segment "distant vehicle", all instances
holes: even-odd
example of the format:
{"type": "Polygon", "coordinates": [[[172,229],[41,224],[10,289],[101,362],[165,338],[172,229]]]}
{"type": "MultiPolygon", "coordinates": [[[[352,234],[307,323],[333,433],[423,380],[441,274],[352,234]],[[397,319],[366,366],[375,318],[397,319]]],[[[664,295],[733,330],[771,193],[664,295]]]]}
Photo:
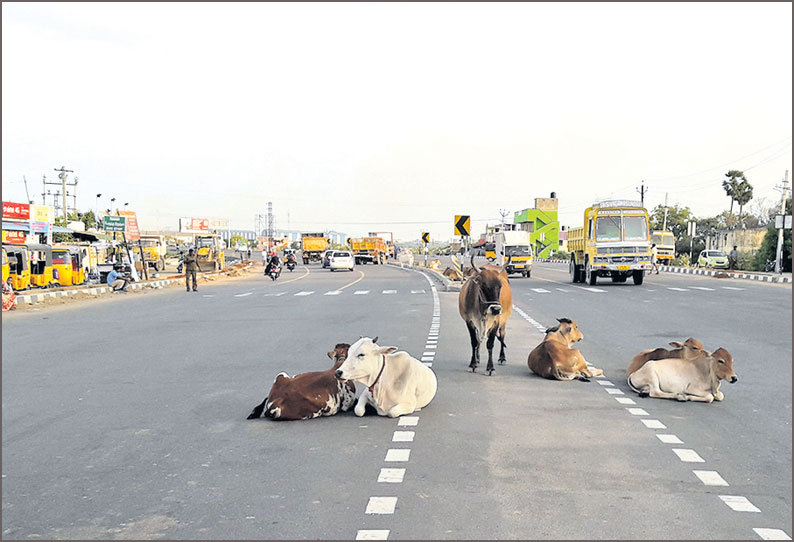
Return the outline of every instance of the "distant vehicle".
{"type": "Polygon", "coordinates": [[[654,230],[652,233],[652,237],[651,242],[656,244],[657,252],[657,260],[661,263],[668,263],[674,259],[675,255],[675,238],[673,233],[669,231],[654,230]]]}
{"type": "Polygon", "coordinates": [[[533,252],[530,240],[530,235],[528,231],[518,230],[512,231],[508,230],[495,233],[495,260],[498,265],[505,267],[507,274],[519,273],[526,277],[530,277],[533,263],[533,252]]]}
{"type": "Polygon", "coordinates": [[[704,267],[727,269],[729,264],[728,257],[724,252],[717,250],[703,250],[700,254],[697,261],[697,267],[704,267]]]}
{"type": "Polygon", "coordinates": [[[350,245],[356,264],[364,264],[368,263],[381,264],[385,264],[389,254],[388,246],[381,237],[373,236],[369,237],[348,239],[348,244],[350,245]]]}
{"type": "Polygon", "coordinates": [[[204,235],[196,235],[195,239],[197,262],[202,271],[211,271],[222,270],[226,268],[226,263],[224,251],[224,242],[220,235],[206,234],[204,235]]]}
{"type": "Polygon", "coordinates": [[[488,260],[492,262],[496,259],[496,246],[494,242],[486,242],[484,245],[485,256],[488,260]]]}
{"type": "Polygon", "coordinates": [[[302,254],[303,262],[306,266],[311,262],[321,262],[324,251],[328,250],[329,241],[322,232],[317,233],[301,233],[302,254]]]}
{"type": "Polygon", "coordinates": [[[353,272],[354,266],[354,258],[351,252],[347,251],[332,251],[329,260],[329,267],[332,272],[338,269],[347,269],[353,272]]]}

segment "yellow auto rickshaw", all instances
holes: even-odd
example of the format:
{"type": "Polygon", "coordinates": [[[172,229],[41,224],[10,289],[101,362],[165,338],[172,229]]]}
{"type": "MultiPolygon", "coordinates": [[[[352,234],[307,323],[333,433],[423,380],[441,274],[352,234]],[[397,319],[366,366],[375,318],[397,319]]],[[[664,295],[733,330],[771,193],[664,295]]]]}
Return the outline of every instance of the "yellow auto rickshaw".
{"type": "Polygon", "coordinates": [[[10,267],[9,263],[8,256],[4,248],[2,250],[2,279],[4,284],[10,276],[10,267]]]}
{"type": "Polygon", "coordinates": [[[69,286],[82,284],[85,280],[83,270],[80,264],[80,252],[78,247],[70,247],[68,248],[54,248],[52,252],[53,266],[53,274],[55,278],[55,283],[61,286],[69,286]]]}
{"type": "Polygon", "coordinates": [[[12,287],[15,291],[24,290],[30,287],[30,263],[28,250],[25,245],[15,245],[7,244],[2,246],[7,256],[9,265],[9,275],[12,280],[12,287]]]}
{"type": "Polygon", "coordinates": [[[30,281],[31,285],[41,288],[47,288],[55,285],[55,277],[53,273],[53,269],[52,246],[44,244],[26,244],[31,256],[30,275],[30,281]]]}

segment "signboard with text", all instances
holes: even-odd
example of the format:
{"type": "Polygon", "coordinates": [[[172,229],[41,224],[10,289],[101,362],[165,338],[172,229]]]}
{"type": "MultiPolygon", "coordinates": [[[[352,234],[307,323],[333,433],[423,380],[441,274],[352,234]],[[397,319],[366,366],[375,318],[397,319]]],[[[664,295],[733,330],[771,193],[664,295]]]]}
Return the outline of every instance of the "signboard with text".
{"type": "Polygon", "coordinates": [[[21,231],[9,230],[3,230],[2,235],[2,242],[12,244],[24,244],[26,241],[26,236],[25,232],[21,231]]]}
{"type": "Polygon", "coordinates": [[[19,203],[3,201],[3,219],[13,219],[29,221],[30,219],[30,205],[25,203],[19,203]]]}
{"type": "Polygon", "coordinates": [[[37,205],[30,205],[30,217],[31,221],[42,222],[46,222],[53,225],[55,216],[54,208],[53,206],[37,205]]]}
{"type": "Polygon", "coordinates": [[[126,218],[126,224],[125,235],[128,241],[136,241],[140,239],[140,233],[137,221],[137,216],[136,212],[132,211],[119,211],[119,215],[120,215],[126,218]]]}
{"type": "Polygon", "coordinates": [[[40,233],[47,234],[50,230],[50,226],[49,222],[39,221],[32,221],[31,223],[32,233],[40,233]]]}
{"type": "Polygon", "coordinates": [[[125,232],[126,226],[126,220],[124,216],[111,216],[106,215],[104,218],[104,227],[105,231],[110,232],[125,232]]]}

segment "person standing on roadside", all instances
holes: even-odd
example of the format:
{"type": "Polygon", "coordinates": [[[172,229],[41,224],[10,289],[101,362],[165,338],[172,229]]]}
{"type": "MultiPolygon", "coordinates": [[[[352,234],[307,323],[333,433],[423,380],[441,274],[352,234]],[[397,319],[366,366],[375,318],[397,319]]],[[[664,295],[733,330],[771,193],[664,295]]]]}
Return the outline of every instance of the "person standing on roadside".
{"type": "Polygon", "coordinates": [[[190,282],[192,276],[192,287],[193,291],[197,291],[197,271],[201,271],[194,249],[191,248],[184,260],[185,271],[186,291],[190,292],[190,282]]]}
{"type": "Polygon", "coordinates": [[[655,243],[653,243],[651,247],[651,261],[653,268],[656,272],[656,274],[659,274],[659,271],[657,262],[658,254],[658,250],[655,243]]]}
{"type": "Polygon", "coordinates": [[[736,270],[738,267],[738,254],[737,247],[735,244],[729,254],[729,270],[736,270]]]}

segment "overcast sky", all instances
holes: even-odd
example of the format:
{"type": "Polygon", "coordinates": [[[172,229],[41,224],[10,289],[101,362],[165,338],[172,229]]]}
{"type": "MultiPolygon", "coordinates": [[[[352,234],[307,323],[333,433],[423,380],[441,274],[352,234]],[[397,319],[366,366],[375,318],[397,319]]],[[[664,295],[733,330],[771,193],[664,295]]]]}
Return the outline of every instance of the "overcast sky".
{"type": "Polygon", "coordinates": [[[712,216],[730,206],[721,184],[727,169],[744,169],[758,200],[780,201],[775,190],[792,164],[792,3],[559,3],[453,4],[394,3],[318,4],[2,3],[2,200],[26,202],[24,175],[32,198],[41,204],[42,175],[57,181],[54,168],[65,166],[78,176],[78,208],[85,210],[109,206],[110,197],[138,212],[142,229],[176,228],[179,216],[228,218],[233,228],[253,229],[255,216],[272,200],[277,226],[308,230],[332,229],[356,235],[372,231],[391,231],[405,241],[429,230],[434,241],[452,237],[454,214],[470,214],[475,238],[504,211],[517,211],[534,206],[534,198],[558,193],[561,223],[579,226],[583,209],[598,198],[640,198],[636,188],[646,180],[648,209],[664,202],[688,206],[699,216],[712,216]]]}

